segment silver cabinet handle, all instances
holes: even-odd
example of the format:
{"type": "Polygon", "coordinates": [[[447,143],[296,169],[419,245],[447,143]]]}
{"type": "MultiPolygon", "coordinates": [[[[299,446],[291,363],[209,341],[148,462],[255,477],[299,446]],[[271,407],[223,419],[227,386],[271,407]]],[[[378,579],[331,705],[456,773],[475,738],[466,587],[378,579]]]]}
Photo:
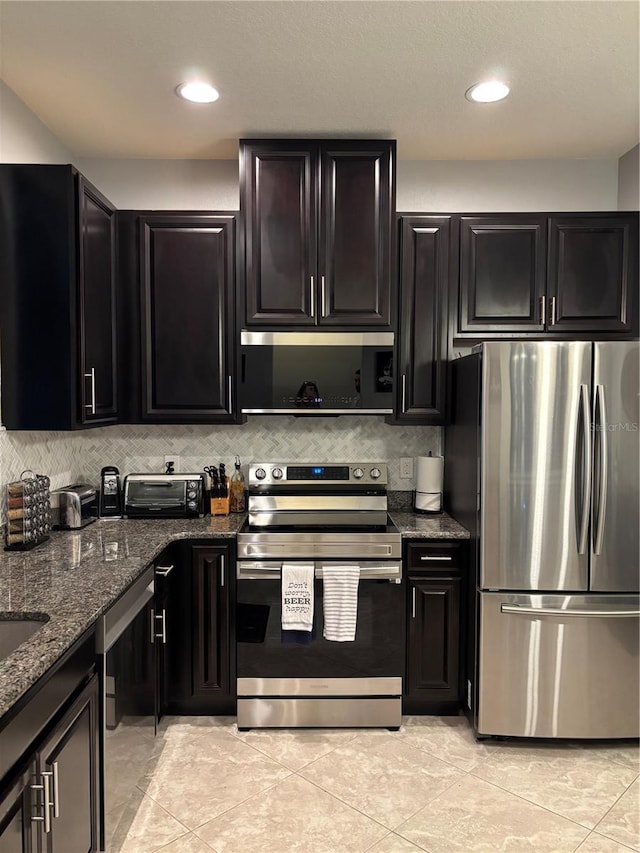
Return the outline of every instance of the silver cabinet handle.
{"type": "Polygon", "coordinates": [[[556,325],[556,297],[552,296],[550,299],[550,326],[556,325]]]}
{"type": "Polygon", "coordinates": [[[607,424],[604,385],[596,385],[596,400],[598,412],[598,419],[596,423],[600,454],[599,489],[597,513],[597,522],[594,517],[595,536],[594,541],[594,554],[600,556],[604,531],[607,490],[608,472],[607,424]]]}
{"type": "Polygon", "coordinates": [[[50,772],[42,772],[42,784],[33,784],[29,787],[34,791],[43,791],[43,799],[42,803],[43,809],[43,816],[32,815],[31,820],[44,823],[44,832],[49,833],[51,829],[50,802],[50,793],[49,782],[50,772]]]}
{"type": "Polygon", "coordinates": [[[416,617],[416,590],[415,585],[412,589],[412,618],[415,619],[416,617]]]}
{"type": "Polygon", "coordinates": [[[163,577],[167,577],[171,572],[174,568],[174,564],[167,566],[155,566],[155,572],[157,576],[163,577]]]}
{"type": "Polygon", "coordinates": [[[220,586],[224,588],[225,582],[225,559],[224,555],[220,555],[220,586]]]}
{"type": "Polygon", "coordinates": [[[589,409],[589,390],[587,384],[582,384],[579,389],[583,415],[583,464],[582,487],[582,500],[580,528],[578,542],[578,554],[583,555],[586,549],[588,529],[591,476],[591,429],[589,409]]]}
{"type": "Polygon", "coordinates": [[[427,555],[419,557],[421,561],[451,561],[453,557],[449,556],[438,556],[427,555]]]}
{"type": "Polygon", "coordinates": [[[315,319],[315,289],[314,278],[313,274],[310,278],[310,317],[315,319]]]}
{"type": "Polygon", "coordinates": [[[405,413],[406,409],[406,374],[403,374],[402,377],[401,401],[401,413],[405,413]]]}
{"type": "Polygon", "coordinates": [[[161,640],[163,644],[166,644],[166,611],[164,608],[160,614],[156,614],[152,610],[152,642],[155,642],[155,638],[161,640]],[[155,622],[160,619],[161,625],[160,633],[156,633],[155,628],[155,622]]]}
{"type": "Polygon", "coordinates": [[[321,277],[321,307],[322,317],[327,317],[326,306],[326,296],[325,277],[323,274],[321,277]]]}
{"type": "Polygon", "coordinates": [[[60,817],[59,794],[59,786],[58,763],[56,760],[52,765],[53,777],[53,813],[55,818],[60,817]]]}
{"type": "Polygon", "coordinates": [[[228,375],[228,412],[232,414],[233,408],[233,380],[232,375],[228,375]]]}
{"type": "Polygon", "coordinates": [[[506,613],[526,615],[539,615],[560,617],[601,618],[636,618],[640,617],[640,610],[565,610],[557,608],[539,608],[502,604],[501,607],[501,612],[506,613]]]}
{"type": "Polygon", "coordinates": [[[540,308],[539,318],[540,325],[544,326],[546,319],[546,296],[541,296],[539,300],[539,304],[540,308]]]}
{"type": "Polygon", "coordinates": [[[91,412],[91,414],[96,414],[96,392],[95,373],[95,369],[96,368],[92,367],[89,373],[85,373],[83,377],[91,379],[91,403],[85,405],[85,409],[89,409],[91,412]]]}

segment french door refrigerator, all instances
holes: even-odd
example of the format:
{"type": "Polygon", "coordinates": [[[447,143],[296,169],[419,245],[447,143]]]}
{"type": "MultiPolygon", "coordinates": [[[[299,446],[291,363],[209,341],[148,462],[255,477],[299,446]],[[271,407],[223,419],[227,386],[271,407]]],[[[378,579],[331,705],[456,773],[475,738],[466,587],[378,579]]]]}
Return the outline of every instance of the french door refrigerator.
{"type": "Polygon", "coordinates": [[[475,566],[468,667],[468,700],[477,734],[555,738],[627,738],[639,736],[639,648],[640,626],[639,568],[639,373],[640,345],[636,342],[498,342],[483,344],[476,353],[453,362],[454,413],[446,441],[447,464],[452,470],[447,487],[453,512],[471,528],[475,566]]]}

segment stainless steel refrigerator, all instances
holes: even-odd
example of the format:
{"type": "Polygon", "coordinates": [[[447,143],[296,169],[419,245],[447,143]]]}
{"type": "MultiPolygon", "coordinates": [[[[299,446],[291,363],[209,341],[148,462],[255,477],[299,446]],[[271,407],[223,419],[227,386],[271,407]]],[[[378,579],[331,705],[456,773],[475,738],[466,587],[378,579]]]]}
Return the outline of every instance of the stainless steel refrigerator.
{"type": "Polygon", "coordinates": [[[483,344],[476,353],[452,362],[453,412],[445,443],[446,497],[454,515],[472,531],[467,658],[467,705],[477,734],[558,738],[627,738],[639,736],[640,607],[639,586],[640,345],[634,342],[498,342],[483,344]]]}

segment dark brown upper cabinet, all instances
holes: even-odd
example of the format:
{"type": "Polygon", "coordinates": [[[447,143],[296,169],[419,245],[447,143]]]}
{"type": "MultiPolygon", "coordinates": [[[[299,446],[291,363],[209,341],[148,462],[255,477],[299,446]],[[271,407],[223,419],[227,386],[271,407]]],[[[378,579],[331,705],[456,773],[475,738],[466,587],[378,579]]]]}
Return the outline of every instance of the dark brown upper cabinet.
{"type": "Polygon", "coordinates": [[[524,332],[543,331],[545,326],[544,293],[545,295],[547,222],[544,215],[460,217],[460,244],[459,332],[466,333],[524,332]]]}
{"type": "Polygon", "coordinates": [[[70,165],[4,165],[0,167],[0,276],[3,308],[1,316],[2,419],[7,429],[71,429],[115,423],[118,419],[116,354],[115,207],[70,165]]]}
{"type": "Polygon", "coordinates": [[[175,212],[138,215],[137,220],[141,347],[141,420],[168,423],[233,422],[235,418],[233,298],[235,283],[236,221],[235,215],[207,215],[175,212]]]}
{"type": "Polygon", "coordinates": [[[453,232],[451,216],[402,215],[400,219],[400,319],[397,346],[398,380],[395,423],[437,424],[445,422],[447,343],[446,325],[449,284],[456,246],[452,249],[453,232]]]}
{"type": "Polygon", "coordinates": [[[392,272],[394,265],[395,141],[240,140],[240,197],[245,229],[245,310],[243,319],[248,327],[310,327],[324,326],[389,328],[393,326],[392,272]]]}
{"type": "Polygon", "coordinates": [[[548,293],[550,302],[549,329],[553,331],[599,332],[606,331],[632,334],[634,324],[634,315],[637,311],[638,273],[638,217],[631,215],[616,216],[564,216],[550,218],[550,246],[548,272],[548,293]]]}
{"type": "Polygon", "coordinates": [[[477,339],[526,336],[559,337],[593,336],[598,337],[628,337],[638,334],[638,213],[582,213],[553,216],[541,214],[512,214],[465,216],[460,217],[460,273],[457,316],[454,320],[453,337],[477,339]]]}

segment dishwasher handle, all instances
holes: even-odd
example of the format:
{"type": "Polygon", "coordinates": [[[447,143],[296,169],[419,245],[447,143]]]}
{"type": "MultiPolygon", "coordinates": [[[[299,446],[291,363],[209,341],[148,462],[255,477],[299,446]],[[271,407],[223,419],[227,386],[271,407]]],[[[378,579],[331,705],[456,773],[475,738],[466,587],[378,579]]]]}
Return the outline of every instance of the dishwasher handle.
{"type": "Polygon", "coordinates": [[[96,653],[101,654],[106,654],[140,612],[155,595],[155,584],[154,569],[151,565],[129,588],[98,620],[96,638],[96,653]]]}

